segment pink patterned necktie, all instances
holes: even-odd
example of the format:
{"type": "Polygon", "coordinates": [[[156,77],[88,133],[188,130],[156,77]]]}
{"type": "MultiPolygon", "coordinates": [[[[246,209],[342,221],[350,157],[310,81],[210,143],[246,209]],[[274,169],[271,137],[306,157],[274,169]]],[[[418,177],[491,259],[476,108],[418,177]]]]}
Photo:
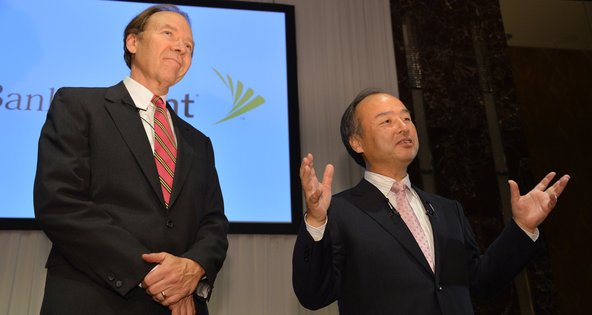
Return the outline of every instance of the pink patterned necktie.
{"type": "Polygon", "coordinates": [[[158,96],[154,95],[151,101],[155,106],[154,121],[154,155],[166,208],[168,208],[172,189],[176,161],[177,151],[171,127],[166,116],[166,107],[163,100],[158,96]]]}
{"type": "Polygon", "coordinates": [[[421,226],[417,217],[411,207],[406,194],[407,187],[404,182],[400,181],[395,183],[391,189],[395,194],[397,205],[397,209],[408,228],[411,232],[433,271],[435,270],[434,265],[434,260],[432,256],[426,235],[421,226]]]}

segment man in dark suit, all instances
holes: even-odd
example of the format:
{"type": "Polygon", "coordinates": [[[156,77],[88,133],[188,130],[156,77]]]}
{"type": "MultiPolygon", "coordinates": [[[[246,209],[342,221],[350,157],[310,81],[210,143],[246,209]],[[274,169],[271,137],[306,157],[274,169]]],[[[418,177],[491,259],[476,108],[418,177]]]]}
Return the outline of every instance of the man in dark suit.
{"type": "Polygon", "coordinates": [[[293,257],[293,286],[300,303],[310,309],[318,309],[338,300],[340,314],[473,314],[470,294],[491,294],[506,286],[541,249],[542,243],[537,227],[554,207],[569,178],[566,174],[554,184],[548,187],[555,174],[550,172],[530,193],[520,196],[517,184],[509,180],[513,219],[482,256],[461,206],[458,202],[425,192],[410,183],[407,168],[417,154],[419,146],[416,130],[406,107],[396,97],[379,91],[365,90],[357,96],[341,118],[341,133],[343,142],[351,156],[366,169],[363,180],[354,187],[331,197],[333,166],[327,164],[321,183],[317,178],[313,165],[313,156],[309,153],[302,161],[300,173],[307,209],[305,221],[297,237],[293,257]]]}
{"type": "Polygon", "coordinates": [[[213,149],[209,138],[179,118],[170,107],[164,105],[169,88],[181,80],[191,65],[194,43],[188,16],[173,5],[155,5],[143,11],[130,22],[124,32],[124,57],[132,73],[118,84],[107,88],[62,88],[55,95],[40,136],[38,162],[34,190],[36,219],[53,244],[47,263],[47,277],[41,314],[182,314],[208,314],[206,302],[226,255],[228,222],[224,214],[223,200],[215,167],[213,149]]]}

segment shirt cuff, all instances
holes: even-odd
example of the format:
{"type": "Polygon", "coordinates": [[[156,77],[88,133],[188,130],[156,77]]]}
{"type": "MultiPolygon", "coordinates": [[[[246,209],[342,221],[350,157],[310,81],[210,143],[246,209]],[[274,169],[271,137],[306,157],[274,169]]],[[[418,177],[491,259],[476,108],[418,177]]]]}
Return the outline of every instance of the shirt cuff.
{"type": "MultiPolygon", "coordinates": [[[[148,273],[152,272],[153,271],[158,267],[159,267],[159,264],[158,264],[154,266],[148,273]]],[[[141,281],[138,285],[138,287],[143,288],[142,283],[141,281]]],[[[143,279],[142,280],[143,282],[143,279]]]]}
{"type": "Polygon", "coordinates": [[[533,242],[536,242],[540,235],[539,230],[540,229],[536,228],[534,233],[531,233],[522,228],[521,226],[517,224],[520,229],[524,231],[524,233],[525,233],[531,238],[533,242]]]}
{"type": "Polygon", "coordinates": [[[308,224],[306,220],[307,215],[305,212],[304,216],[304,220],[306,225],[306,228],[309,233],[315,242],[316,242],[320,241],[323,237],[327,222],[328,222],[328,216],[326,219],[324,224],[318,227],[314,227],[314,226],[308,224]]]}
{"type": "Polygon", "coordinates": [[[207,276],[203,276],[198,283],[195,293],[195,295],[203,300],[207,301],[210,299],[212,288],[208,281],[207,276]]]}

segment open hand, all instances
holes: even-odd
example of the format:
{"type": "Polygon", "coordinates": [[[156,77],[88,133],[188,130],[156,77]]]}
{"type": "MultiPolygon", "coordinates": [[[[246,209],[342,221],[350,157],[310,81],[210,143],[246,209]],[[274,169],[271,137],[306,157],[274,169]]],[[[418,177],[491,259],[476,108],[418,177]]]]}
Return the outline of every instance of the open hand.
{"type": "Polygon", "coordinates": [[[325,169],[322,182],[319,182],[314,169],[313,162],[313,156],[309,152],[306,157],[303,158],[300,169],[301,184],[304,192],[307,211],[307,222],[313,226],[320,226],[324,224],[326,220],[327,212],[331,199],[331,187],[334,169],[332,165],[328,164],[325,169]]]}
{"type": "Polygon", "coordinates": [[[556,174],[555,172],[550,172],[529,192],[521,197],[517,183],[512,180],[508,181],[510,188],[512,213],[515,221],[518,225],[527,231],[534,233],[536,229],[546,218],[556,205],[559,197],[565,188],[570,178],[570,175],[564,175],[551,186],[547,187],[556,174]]]}

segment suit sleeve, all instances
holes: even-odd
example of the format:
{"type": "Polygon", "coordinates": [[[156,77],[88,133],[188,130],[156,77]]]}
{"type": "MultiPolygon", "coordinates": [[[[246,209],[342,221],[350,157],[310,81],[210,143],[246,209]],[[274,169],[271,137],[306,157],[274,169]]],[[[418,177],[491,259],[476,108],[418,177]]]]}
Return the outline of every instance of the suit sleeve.
{"type": "Polygon", "coordinates": [[[98,205],[93,202],[90,190],[92,171],[90,167],[89,134],[89,113],[82,95],[77,95],[68,89],[60,89],[54,97],[39,139],[37,168],[34,186],[34,201],[36,220],[59,252],[71,265],[97,282],[109,287],[121,295],[127,294],[131,289],[135,288],[152,266],[142,261],[141,254],[149,251],[125,229],[113,223],[113,219],[104,209],[105,205],[98,205]]]}
{"type": "MultiPolygon", "coordinates": [[[[304,220],[299,230],[294,249],[293,256],[293,269],[292,280],[295,293],[302,306],[312,310],[316,310],[331,304],[339,298],[339,292],[341,277],[341,273],[344,256],[336,217],[330,215],[328,221],[323,237],[320,241],[316,242],[307,230],[304,220]]],[[[334,206],[336,199],[332,200],[332,206],[334,206]]]]}
{"type": "Polygon", "coordinates": [[[460,210],[460,219],[464,229],[465,241],[467,256],[467,265],[469,269],[469,274],[471,290],[472,294],[477,297],[482,297],[494,295],[510,284],[513,279],[518,275],[533,258],[543,253],[545,248],[542,236],[535,242],[519,228],[513,220],[510,220],[500,234],[482,255],[480,254],[478,246],[468,221],[462,212],[461,206],[457,202],[457,205],[460,210]]]}
{"type": "Polygon", "coordinates": [[[208,176],[204,211],[206,213],[201,221],[197,231],[194,244],[183,256],[191,259],[199,263],[206,272],[208,284],[212,286],[225,259],[228,246],[227,235],[229,223],[224,213],[224,206],[223,199],[215,164],[212,145],[208,138],[207,146],[208,176]]]}

